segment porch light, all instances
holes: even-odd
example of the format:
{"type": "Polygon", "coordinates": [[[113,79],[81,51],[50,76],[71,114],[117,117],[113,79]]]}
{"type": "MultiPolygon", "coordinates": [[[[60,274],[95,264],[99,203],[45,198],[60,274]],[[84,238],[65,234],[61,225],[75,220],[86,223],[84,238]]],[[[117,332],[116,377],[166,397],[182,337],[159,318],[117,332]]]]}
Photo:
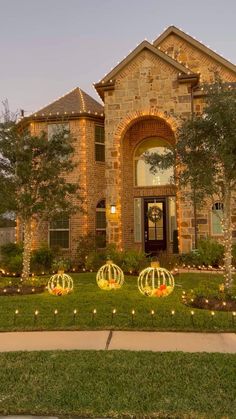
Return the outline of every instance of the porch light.
{"type": "Polygon", "coordinates": [[[113,204],[110,206],[110,210],[111,214],[115,214],[116,212],[116,206],[117,205],[113,204]]]}

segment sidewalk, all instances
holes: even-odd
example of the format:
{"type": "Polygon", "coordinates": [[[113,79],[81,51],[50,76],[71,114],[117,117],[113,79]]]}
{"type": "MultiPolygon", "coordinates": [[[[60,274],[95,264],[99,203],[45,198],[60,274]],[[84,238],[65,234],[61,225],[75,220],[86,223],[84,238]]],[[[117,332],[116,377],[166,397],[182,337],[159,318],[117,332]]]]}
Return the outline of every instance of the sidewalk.
{"type": "Polygon", "coordinates": [[[236,353],[236,333],[199,333],[191,332],[187,333],[181,332],[166,332],[107,331],[57,331],[35,332],[20,332],[0,333],[0,352],[23,351],[60,350],[123,350],[164,352],[169,351],[202,352],[236,353]]]}

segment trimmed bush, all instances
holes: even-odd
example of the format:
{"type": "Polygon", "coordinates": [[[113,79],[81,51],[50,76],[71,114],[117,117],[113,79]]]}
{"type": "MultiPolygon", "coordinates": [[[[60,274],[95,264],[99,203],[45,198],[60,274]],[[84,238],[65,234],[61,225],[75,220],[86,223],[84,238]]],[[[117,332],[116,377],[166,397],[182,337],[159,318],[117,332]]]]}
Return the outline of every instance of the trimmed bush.
{"type": "Polygon", "coordinates": [[[31,269],[33,272],[40,273],[43,271],[45,271],[49,272],[51,269],[54,256],[53,251],[47,246],[45,245],[37,249],[32,252],[31,265],[31,269]]]}

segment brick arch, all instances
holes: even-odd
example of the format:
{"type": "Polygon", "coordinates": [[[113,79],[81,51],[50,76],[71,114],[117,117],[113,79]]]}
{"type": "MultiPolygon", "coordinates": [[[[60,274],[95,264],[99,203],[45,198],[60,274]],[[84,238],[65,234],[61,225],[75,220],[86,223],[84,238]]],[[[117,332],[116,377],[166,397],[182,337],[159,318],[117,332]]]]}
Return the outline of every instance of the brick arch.
{"type": "Polygon", "coordinates": [[[178,121],[172,117],[161,112],[155,112],[157,111],[150,112],[140,111],[136,111],[129,114],[127,114],[125,118],[118,124],[114,137],[114,143],[119,145],[120,140],[126,135],[127,131],[137,124],[141,124],[144,121],[149,121],[149,125],[153,120],[153,124],[157,123],[161,126],[165,126],[167,131],[169,128],[169,133],[171,133],[171,138],[173,138],[174,134],[178,127],[178,121]]]}
{"type": "Polygon", "coordinates": [[[127,140],[134,149],[140,143],[147,138],[154,137],[159,137],[165,139],[168,143],[173,144],[175,143],[175,137],[174,133],[169,124],[168,124],[163,120],[159,118],[147,118],[139,120],[136,123],[132,124],[123,137],[123,145],[127,140]]]}

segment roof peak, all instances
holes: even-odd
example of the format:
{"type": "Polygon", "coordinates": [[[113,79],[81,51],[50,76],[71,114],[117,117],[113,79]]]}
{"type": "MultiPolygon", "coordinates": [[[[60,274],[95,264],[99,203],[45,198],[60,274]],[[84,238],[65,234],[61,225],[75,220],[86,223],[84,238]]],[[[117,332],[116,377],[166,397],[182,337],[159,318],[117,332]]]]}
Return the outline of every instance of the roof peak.
{"type": "Polygon", "coordinates": [[[153,42],[153,46],[157,48],[166,37],[173,33],[186,41],[196,48],[200,50],[206,54],[209,55],[217,61],[229,69],[234,72],[236,72],[236,66],[228,60],[218,53],[209,47],[204,44],[195,37],[186,32],[181,28],[179,28],[173,25],[171,25],[164,30],[164,32],[159,35],[153,42]]]}
{"type": "Polygon", "coordinates": [[[67,117],[78,114],[89,114],[99,116],[103,116],[103,106],[88,94],[79,87],[77,86],[68,92],[41,108],[37,111],[31,114],[30,117],[41,117],[60,116],[67,117]]]}

